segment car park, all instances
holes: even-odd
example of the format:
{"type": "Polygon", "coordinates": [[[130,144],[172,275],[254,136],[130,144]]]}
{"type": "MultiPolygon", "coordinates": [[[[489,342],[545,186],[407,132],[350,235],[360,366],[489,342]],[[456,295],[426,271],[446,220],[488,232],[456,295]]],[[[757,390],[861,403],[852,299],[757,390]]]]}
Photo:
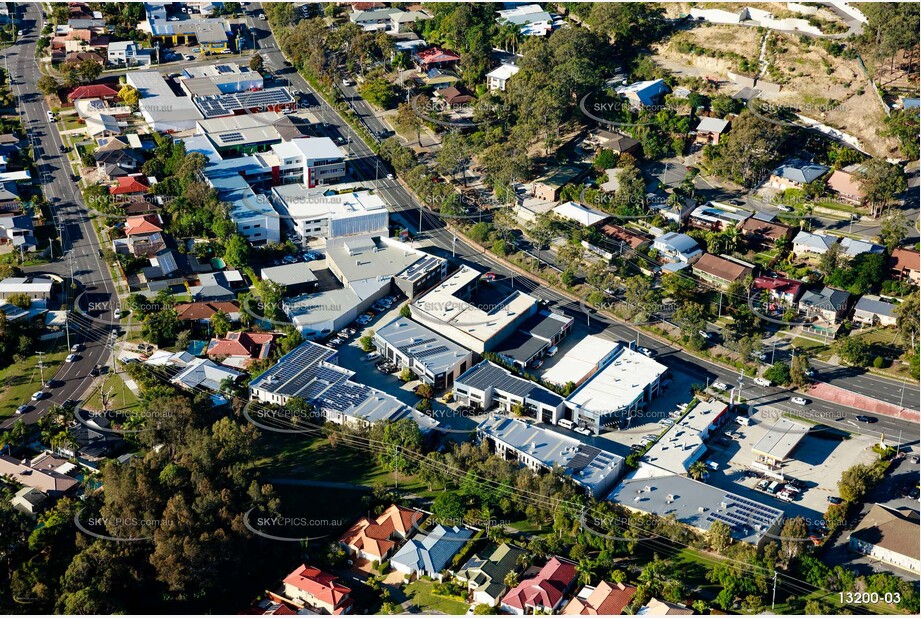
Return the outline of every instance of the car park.
{"type": "Polygon", "coordinates": [[[790,399],[791,402],[798,405],[807,405],[808,401],[804,398],[800,397],[797,396],[790,399]]]}
{"type": "Polygon", "coordinates": [[[770,481],[766,480],[762,480],[756,485],[756,489],[760,490],[761,491],[767,491],[767,490],[770,485],[770,481]]]}

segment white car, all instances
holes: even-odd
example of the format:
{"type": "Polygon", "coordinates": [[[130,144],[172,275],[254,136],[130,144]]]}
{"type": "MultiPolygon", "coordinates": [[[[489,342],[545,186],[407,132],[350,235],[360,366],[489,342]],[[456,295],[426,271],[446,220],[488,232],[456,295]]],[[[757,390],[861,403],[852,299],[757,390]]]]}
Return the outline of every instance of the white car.
{"type": "Polygon", "coordinates": [[[767,387],[771,386],[771,382],[764,378],[760,377],[754,379],[754,383],[760,386],[767,387]]]}
{"type": "Polygon", "coordinates": [[[719,390],[724,391],[729,390],[729,386],[726,384],[722,382],[714,382],[713,384],[713,388],[719,390]]]}
{"type": "Polygon", "coordinates": [[[376,360],[380,358],[380,354],[377,352],[373,352],[371,353],[370,353],[365,356],[365,360],[370,362],[376,360]]]}
{"type": "Polygon", "coordinates": [[[81,347],[81,345],[80,344],[76,344],[71,347],[71,353],[76,353],[80,351],[81,347]]]}
{"type": "Polygon", "coordinates": [[[553,357],[558,351],[558,346],[553,345],[555,346],[552,346],[547,350],[546,355],[549,357],[553,357]]]}
{"type": "Polygon", "coordinates": [[[189,54],[186,54],[182,57],[187,61],[194,61],[194,56],[193,56],[189,54]]]}
{"type": "Polygon", "coordinates": [[[232,54],[233,52],[233,51],[229,49],[225,49],[220,52],[222,54],[232,54]]]}
{"type": "Polygon", "coordinates": [[[698,334],[705,339],[708,340],[711,338],[711,333],[708,332],[704,330],[700,330],[698,334]]]}
{"type": "Polygon", "coordinates": [[[653,351],[649,349],[644,347],[640,347],[637,351],[644,355],[648,357],[650,357],[654,356],[654,352],[653,351]]]}
{"type": "Polygon", "coordinates": [[[387,179],[389,180],[393,180],[394,178],[393,174],[387,174],[387,179]]]}
{"type": "Polygon", "coordinates": [[[17,37],[22,37],[24,34],[22,30],[18,30],[17,33],[17,37]]]}
{"type": "Polygon", "coordinates": [[[180,20],[178,17],[174,16],[168,18],[168,21],[175,22],[180,20]]]}
{"type": "Polygon", "coordinates": [[[266,17],[264,13],[260,13],[258,17],[259,17],[260,20],[266,20],[266,17]]]}
{"type": "Polygon", "coordinates": [[[47,394],[42,391],[38,391],[34,393],[33,393],[31,397],[32,401],[38,401],[44,398],[47,394]]]}
{"type": "Polygon", "coordinates": [[[73,354],[69,354],[65,359],[65,362],[70,363],[72,363],[76,361],[78,357],[76,354],[72,353],[73,354]]]}
{"type": "Polygon", "coordinates": [[[792,397],[790,401],[795,404],[800,405],[807,405],[807,402],[808,403],[806,399],[801,397],[792,397]]]}
{"type": "Polygon", "coordinates": [[[792,212],[793,210],[791,207],[783,205],[779,205],[777,209],[783,212],[792,212]]]}

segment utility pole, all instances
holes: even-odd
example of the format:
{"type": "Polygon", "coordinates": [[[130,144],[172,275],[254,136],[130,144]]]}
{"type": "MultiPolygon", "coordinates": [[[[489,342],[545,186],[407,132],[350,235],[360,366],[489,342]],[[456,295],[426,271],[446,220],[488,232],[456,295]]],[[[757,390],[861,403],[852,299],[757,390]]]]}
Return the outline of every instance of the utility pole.
{"type": "Polygon", "coordinates": [[[721,318],[721,309],[723,294],[721,290],[720,292],[719,302],[718,309],[718,319],[721,318]]]}
{"type": "Polygon", "coordinates": [[[771,608],[774,609],[775,605],[776,598],[777,578],[777,573],[775,569],[773,579],[772,604],[771,608]]]}
{"type": "Polygon", "coordinates": [[[42,385],[43,387],[45,382],[44,377],[43,368],[44,370],[43,358],[44,352],[38,351],[37,353],[39,357],[38,366],[40,370],[40,376],[42,385]]]}

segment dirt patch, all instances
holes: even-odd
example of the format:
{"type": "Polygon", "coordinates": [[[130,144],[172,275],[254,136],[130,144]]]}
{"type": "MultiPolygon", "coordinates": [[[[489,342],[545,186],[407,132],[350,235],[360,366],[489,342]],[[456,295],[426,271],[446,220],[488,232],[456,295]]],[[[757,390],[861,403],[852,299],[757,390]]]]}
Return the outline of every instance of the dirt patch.
{"type": "Polygon", "coordinates": [[[654,60],[664,65],[674,63],[695,68],[705,73],[717,73],[725,76],[728,72],[739,73],[743,68],[740,63],[746,62],[756,66],[760,48],[761,35],[757,29],[744,26],[716,25],[701,24],[689,29],[678,32],[667,41],[654,47],[654,60]]]}

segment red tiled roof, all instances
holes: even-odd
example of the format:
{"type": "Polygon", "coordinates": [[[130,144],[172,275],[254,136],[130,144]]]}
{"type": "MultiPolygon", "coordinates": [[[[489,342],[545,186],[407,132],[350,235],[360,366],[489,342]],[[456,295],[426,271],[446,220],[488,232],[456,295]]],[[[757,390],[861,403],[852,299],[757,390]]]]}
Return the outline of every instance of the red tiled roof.
{"type": "Polygon", "coordinates": [[[744,276],[749,269],[742,265],[715,255],[705,253],[692,267],[694,271],[699,271],[725,281],[733,282],[744,276]]]}
{"type": "Polygon", "coordinates": [[[754,235],[775,240],[782,238],[789,238],[792,234],[792,227],[782,223],[764,221],[751,217],[744,221],[741,227],[743,234],[747,231],[750,235],[754,235]]]}
{"type": "Polygon", "coordinates": [[[779,294],[792,294],[794,297],[798,295],[803,286],[801,282],[789,279],[777,277],[776,278],[759,276],[754,279],[753,284],[754,288],[760,290],[769,290],[777,292],[779,294]]]}
{"type": "Polygon", "coordinates": [[[460,60],[460,56],[453,51],[436,47],[433,47],[418,53],[418,57],[422,64],[433,64],[449,62],[455,62],[460,60]]]}
{"type": "Polygon", "coordinates": [[[897,248],[892,253],[890,261],[890,265],[892,269],[900,271],[904,270],[917,271],[921,270],[921,254],[920,252],[902,248],[897,248]]]}
{"type": "Polygon", "coordinates": [[[305,565],[301,565],[284,579],[284,583],[303,591],[322,602],[336,609],[335,614],[341,613],[343,601],[347,599],[352,589],[337,583],[338,576],[323,572],[317,568],[305,565]]]}
{"type": "Polygon", "coordinates": [[[162,232],[161,221],[159,215],[153,214],[131,216],[126,218],[125,227],[125,232],[127,236],[162,232]]]}
{"type": "Polygon", "coordinates": [[[523,581],[503,597],[502,604],[521,610],[531,607],[538,607],[551,608],[556,606],[563,597],[566,591],[575,579],[577,574],[575,565],[563,562],[554,556],[539,572],[535,577],[523,581]]]}
{"type": "Polygon", "coordinates": [[[175,307],[179,320],[191,320],[210,319],[216,312],[221,311],[227,314],[236,313],[240,312],[240,307],[236,302],[230,301],[216,301],[206,302],[198,302],[178,304],[175,307]]]}
{"type": "Polygon", "coordinates": [[[149,188],[149,182],[146,177],[134,175],[134,176],[123,177],[119,178],[117,186],[110,187],[110,194],[116,194],[139,193],[146,192],[149,188]]]}
{"type": "Polygon", "coordinates": [[[118,91],[104,84],[90,85],[80,86],[71,91],[68,95],[68,100],[72,101],[89,98],[112,98],[118,96],[118,91]]]}
{"type": "Polygon", "coordinates": [[[585,600],[575,598],[568,603],[561,614],[565,615],[620,615],[631,600],[637,588],[619,583],[612,584],[602,581],[585,600]]]}
{"type": "Polygon", "coordinates": [[[620,226],[607,224],[599,229],[604,235],[615,240],[627,243],[631,248],[635,249],[649,241],[641,235],[620,226]]]}
{"type": "Polygon", "coordinates": [[[275,335],[270,333],[237,332],[228,332],[225,338],[212,338],[207,349],[207,356],[240,356],[255,359],[267,358],[275,335]]]}
{"type": "Polygon", "coordinates": [[[407,536],[413,525],[421,519],[421,513],[412,509],[404,508],[394,504],[389,507],[373,521],[366,518],[361,518],[340,538],[340,542],[370,555],[383,559],[396,544],[390,537],[396,532],[401,537],[407,536]]]}

